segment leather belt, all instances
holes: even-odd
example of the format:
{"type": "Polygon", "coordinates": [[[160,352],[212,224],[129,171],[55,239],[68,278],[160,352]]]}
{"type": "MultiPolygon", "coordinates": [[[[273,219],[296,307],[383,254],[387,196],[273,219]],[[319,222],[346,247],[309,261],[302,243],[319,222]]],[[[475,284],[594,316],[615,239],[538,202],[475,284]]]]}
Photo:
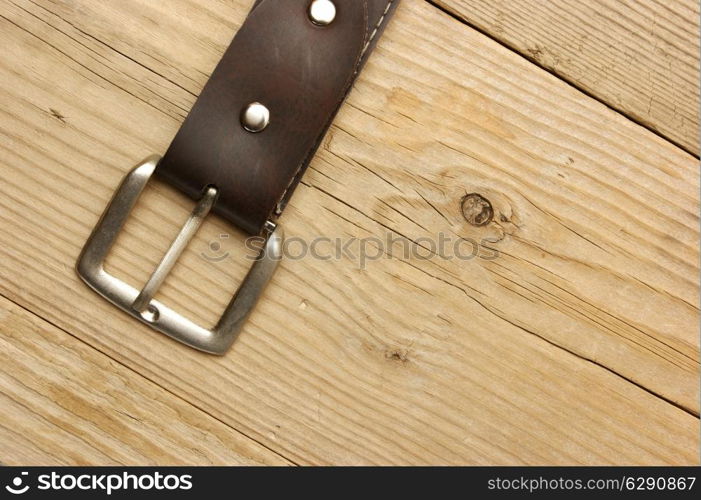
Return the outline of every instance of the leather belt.
{"type": "Polygon", "coordinates": [[[162,332],[193,347],[210,353],[223,354],[233,342],[281,259],[282,231],[276,222],[301,178],[350,88],[400,0],[257,0],[162,159],[156,156],[147,158],[126,176],[85,245],[77,264],[78,275],[94,290],[133,316],[162,332]],[[154,299],[156,291],[210,210],[216,212],[249,235],[263,235],[265,245],[216,326],[211,329],[202,328],[154,299]],[[139,291],[105,272],[103,262],[144,187],[154,173],[198,202],[190,217],[143,288],[139,291]]]}

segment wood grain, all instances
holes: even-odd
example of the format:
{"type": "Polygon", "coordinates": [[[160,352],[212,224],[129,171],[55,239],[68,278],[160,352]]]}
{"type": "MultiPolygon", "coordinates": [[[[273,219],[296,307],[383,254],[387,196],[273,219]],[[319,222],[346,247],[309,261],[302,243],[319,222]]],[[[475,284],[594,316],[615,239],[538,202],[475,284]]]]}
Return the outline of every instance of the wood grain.
{"type": "MultiPolygon", "coordinates": [[[[248,2],[166,3],[130,0],[119,4],[90,2],[3,2],[2,32],[4,56],[0,65],[0,169],[3,178],[0,292],[206,412],[297,463],[645,464],[698,463],[698,171],[693,157],[423,2],[405,0],[332,128],[282,221],[288,235],[308,242],[317,236],[396,238],[379,259],[359,270],[356,258],[285,260],[234,349],[222,359],[203,355],[171,341],[114,310],[80,283],[72,269],[80,249],[118,182],[135,160],[165,149],[190,105],[248,8],[248,2]],[[497,259],[424,259],[402,255],[401,245],[428,244],[440,234],[481,242],[480,255],[498,253],[497,259]],[[493,203],[496,219],[484,228],[467,225],[460,212],[460,198],[477,191],[493,203]]],[[[214,322],[246,268],[241,242],[228,226],[212,216],[169,278],[159,298],[198,321],[214,322]],[[218,264],[203,258],[215,240],[232,255],[218,264]]],[[[134,285],[142,285],[192,204],[156,181],[147,191],[109,261],[109,269],[134,285]]]]}
{"type": "Polygon", "coordinates": [[[6,465],[116,465],[120,464],[149,465],[155,463],[167,465],[198,464],[282,465],[288,463],[281,457],[147,380],[106,356],[4,298],[0,298],[0,444],[0,461],[6,465]]]}
{"type": "Polygon", "coordinates": [[[435,0],[435,3],[471,25],[483,31],[531,60],[638,122],[668,138],[698,156],[699,152],[699,3],[692,0],[591,0],[585,1],[557,0],[544,2],[535,0],[482,1],[478,0],[435,0]]]}

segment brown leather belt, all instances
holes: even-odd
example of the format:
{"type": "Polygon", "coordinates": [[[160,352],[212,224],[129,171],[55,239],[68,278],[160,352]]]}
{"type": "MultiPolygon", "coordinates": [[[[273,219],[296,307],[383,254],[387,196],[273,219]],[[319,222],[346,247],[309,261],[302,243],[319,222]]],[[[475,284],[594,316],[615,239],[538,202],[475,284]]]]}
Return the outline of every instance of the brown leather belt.
{"type": "Polygon", "coordinates": [[[150,157],[131,171],[123,181],[83,249],[77,265],[78,273],[87,284],[116,305],[154,328],[194,347],[212,353],[223,354],[234,340],[270,278],[281,256],[282,231],[275,222],[289,200],[356,77],[378,40],[399,0],[256,0],[247,18],[223,56],[163,158],[150,157]],[[158,288],[184,248],[211,209],[250,235],[263,235],[265,246],[216,326],[212,330],[198,326],[153,298],[158,288]],[[144,287],[139,291],[105,272],[103,262],[144,187],[153,173],[199,202],[191,216],[144,287]]]}

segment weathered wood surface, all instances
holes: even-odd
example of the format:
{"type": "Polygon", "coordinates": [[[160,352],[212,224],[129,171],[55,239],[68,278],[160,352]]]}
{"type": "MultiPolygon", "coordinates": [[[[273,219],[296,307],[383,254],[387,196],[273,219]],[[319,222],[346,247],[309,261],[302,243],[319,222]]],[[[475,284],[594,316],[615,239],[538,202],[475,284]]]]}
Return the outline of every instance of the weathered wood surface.
{"type": "Polygon", "coordinates": [[[668,138],[698,156],[699,148],[699,2],[692,0],[594,0],[584,1],[562,0],[506,0],[494,1],[472,0],[432,0],[436,4],[515,50],[526,57],[631,118],[668,138]]]}
{"type": "Polygon", "coordinates": [[[287,464],[283,458],[220,422],[115,361],[4,298],[0,298],[0,404],[2,419],[0,426],[1,460],[5,465],[38,464],[120,464],[151,465],[155,463],[172,465],[181,464],[215,465],[220,464],[287,464]]]}
{"type": "MultiPolygon", "coordinates": [[[[9,2],[4,0],[0,19],[3,57],[0,61],[0,170],[3,178],[0,293],[220,421],[295,463],[648,463],[698,463],[698,168],[690,155],[422,1],[405,0],[360,79],[283,218],[288,238],[395,236],[389,255],[360,269],[355,260],[285,260],[233,350],[219,359],[184,348],[121,314],[81,284],[73,271],[76,256],[120,179],[139,158],[164,150],[249,7],[249,2],[9,2]],[[497,259],[456,260],[404,258],[400,245],[440,234],[482,241],[481,253],[499,252],[497,259]],[[484,227],[471,227],[461,216],[460,199],[469,192],[479,192],[495,206],[495,220],[484,227]]],[[[212,216],[179,263],[161,293],[161,299],[198,320],[214,322],[246,268],[239,236],[234,234],[224,249],[233,255],[217,264],[200,256],[231,227],[212,216]]],[[[111,270],[136,286],[142,284],[184,219],[192,203],[155,181],[148,189],[108,263],[111,270]]]]}

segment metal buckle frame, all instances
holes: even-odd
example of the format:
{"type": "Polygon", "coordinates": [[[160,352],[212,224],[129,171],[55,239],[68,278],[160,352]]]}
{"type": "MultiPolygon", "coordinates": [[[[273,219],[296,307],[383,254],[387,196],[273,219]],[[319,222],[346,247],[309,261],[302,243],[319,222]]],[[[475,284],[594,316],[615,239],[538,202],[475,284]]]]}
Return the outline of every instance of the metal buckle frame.
{"type": "Polygon", "coordinates": [[[123,180],[83,248],[76,267],[79,276],[96,292],[129,314],[159,331],[194,348],[213,354],[224,354],[236,338],[274,272],[282,256],[283,229],[270,222],[266,226],[266,241],[257,258],[214,328],[210,329],[203,328],[152,298],[214,204],[217,192],[215,188],[209,186],[178,235],[145,285],[140,291],[104,271],[104,261],[129,215],[156,168],[161,157],[154,155],[145,160],[131,171],[123,180]]]}

